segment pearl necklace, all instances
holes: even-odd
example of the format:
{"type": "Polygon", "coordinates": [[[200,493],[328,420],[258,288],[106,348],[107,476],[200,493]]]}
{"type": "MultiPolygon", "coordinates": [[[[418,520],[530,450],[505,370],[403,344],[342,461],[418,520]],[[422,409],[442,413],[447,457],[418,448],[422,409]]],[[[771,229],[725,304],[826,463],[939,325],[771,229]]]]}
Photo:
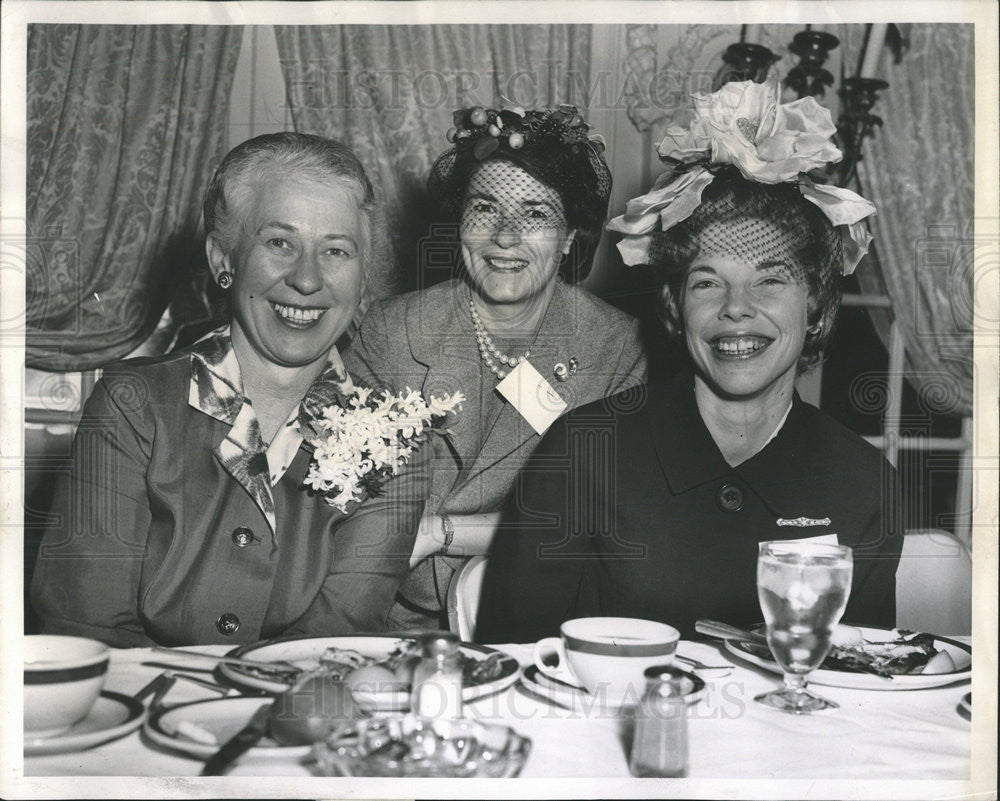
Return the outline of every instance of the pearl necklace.
{"type": "Polygon", "coordinates": [[[530,348],[520,356],[508,356],[500,352],[496,347],[489,333],[476,310],[473,300],[470,296],[469,306],[476,333],[477,342],[481,358],[494,375],[501,380],[506,377],[508,371],[505,367],[513,368],[530,355],[530,348]],[[497,365],[498,360],[504,367],[497,365]]]}

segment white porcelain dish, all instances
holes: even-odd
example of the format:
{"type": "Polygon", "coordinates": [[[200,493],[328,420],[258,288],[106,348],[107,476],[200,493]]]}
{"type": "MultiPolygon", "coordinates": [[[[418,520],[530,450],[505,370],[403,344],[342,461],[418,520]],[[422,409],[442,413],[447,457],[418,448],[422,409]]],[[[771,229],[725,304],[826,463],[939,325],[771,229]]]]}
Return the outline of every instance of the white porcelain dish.
{"type": "MultiPolygon", "coordinates": [[[[262,705],[271,704],[273,699],[265,697],[252,697],[235,696],[191,702],[165,708],[153,714],[145,724],[143,734],[154,743],[204,760],[217,752],[221,745],[243,728],[262,705]]],[[[256,746],[248,751],[241,759],[300,759],[310,752],[311,746],[281,746],[266,737],[256,746]]]]}
{"type": "Polygon", "coordinates": [[[126,735],[141,726],[146,716],[146,709],[141,703],[127,696],[105,690],[100,695],[86,716],[67,730],[47,737],[35,737],[26,732],[24,743],[24,756],[33,756],[81,751],[126,735]]]}

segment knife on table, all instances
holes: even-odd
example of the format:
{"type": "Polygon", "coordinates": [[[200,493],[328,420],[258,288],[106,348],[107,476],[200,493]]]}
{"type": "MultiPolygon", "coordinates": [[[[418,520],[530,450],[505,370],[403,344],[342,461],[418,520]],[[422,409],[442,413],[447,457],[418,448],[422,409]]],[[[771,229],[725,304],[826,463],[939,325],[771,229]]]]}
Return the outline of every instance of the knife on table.
{"type": "Polygon", "coordinates": [[[216,776],[223,775],[237,759],[261,740],[267,732],[269,715],[273,703],[263,703],[244,727],[220,747],[220,749],[207,760],[201,772],[201,776],[216,776]]]}
{"type": "Polygon", "coordinates": [[[695,624],[695,630],[699,633],[712,637],[728,640],[735,640],[766,645],[767,641],[766,637],[763,633],[738,628],[728,624],[710,620],[698,620],[695,624]]]}

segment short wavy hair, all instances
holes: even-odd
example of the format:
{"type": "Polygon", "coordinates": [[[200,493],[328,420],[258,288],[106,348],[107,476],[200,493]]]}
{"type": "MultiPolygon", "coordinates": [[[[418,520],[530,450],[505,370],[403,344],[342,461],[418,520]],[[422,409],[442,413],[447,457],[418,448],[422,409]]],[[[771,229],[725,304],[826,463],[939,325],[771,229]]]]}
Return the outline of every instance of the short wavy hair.
{"type": "Polygon", "coordinates": [[[381,249],[373,239],[381,227],[373,223],[378,210],[374,189],[363,166],[351,149],[339,141],[315,135],[293,132],[282,132],[258,136],[241,143],[229,152],[218,167],[208,187],[203,207],[205,233],[215,235],[224,252],[229,252],[238,246],[244,233],[243,227],[247,197],[276,168],[284,174],[293,174],[318,183],[340,182],[355,190],[362,221],[362,260],[366,275],[381,249]]]}
{"type": "Polygon", "coordinates": [[[805,282],[808,292],[808,325],[813,331],[808,332],[797,367],[800,374],[820,363],[832,335],[834,323],[842,298],[840,280],[843,262],[843,248],[839,232],[817,207],[805,199],[795,183],[763,184],[746,179],[734,169],[726,168],[720,171],[702,195],[701,203],[691,216],[675,226],[654,236],[649,252],[649,265],[662,287],[660,314],[669,334],[679,336],[682,328],[684,286],[688,271],[699,252],[700,234],[710,225],[750,218],[766,222],[795,237],[793,256],[797,260],[795,276],[805,282]]]}

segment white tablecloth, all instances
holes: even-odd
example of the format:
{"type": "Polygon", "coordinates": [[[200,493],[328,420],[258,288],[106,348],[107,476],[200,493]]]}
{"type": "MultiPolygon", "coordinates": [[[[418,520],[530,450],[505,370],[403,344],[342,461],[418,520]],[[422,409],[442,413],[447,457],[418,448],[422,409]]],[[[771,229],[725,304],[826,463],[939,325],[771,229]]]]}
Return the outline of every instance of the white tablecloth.
{"type": "MultiPolygon", "coordinates": [[[[923,796],[920,788],[951,794],[962,792],[970,773],[970,721],[959,702],[970,689],[969,683],[915,691],[868,691],[823,687],[822,694],[840,704],[840,711],[827,715],[792,717],[752,702],[755,695],[777,686],[777,676],[741,662],[711,644],[682,642],[679,652],[713,664],[729,660],[738,666],[729,676],[708,680],[708,694],[689,709],[690,779],[659,781],[654,793],[648,780],[632,780],[627,770],[628,725],[615,714],[593,712],[589,715],[557,708],[515,687],[467,705],[466,715],[505,723],[533,740],[533,749],[518,782],[517,796],[560,792],[570,795],[644,794],[716,797],[798,797],[801,790],[820,798],[813,786],[833,787],[835,797],[892,797],[923,796]],[[891,781],[872,795],[868,791],[878,779],[891,781]]],[[[79,753],[29,757],[24,759],[24,777],[111,776],[196,777],[202,766],[200,761],[162,749],[136,733],[79,753]]],[[[311,779],[306,768],[293,762],[245,760],[235,767],[225,788],[249,788],[259,796],[288,794],[348,797],[371,785],[354,779],[311,779]],[[307,789],[309,782],[351,782],[331,785],[325,790],[307,789]]],[[[144,649],[114,650],[105,689],[132,695],[161,671],[149,662],[193,663],[144,649]]],[[[214,692],[180,681],[166,698],[168,703],[218,696],[214,692]]],[[[141,788],[164,794],[193,792],[198,786],[189,781],[163,780],[141,788]]],[[[77,779],[71,786],[78,797],[108,795],[110,784],[77,779]]],[[[530,663],[531,645],[497,645],[524,664],[530,663]]],[[[378,786],[383,795],[421,796],[420,783],[390,793],[378,786]]],[[[473,787],[467,783],[453,791],[435,788],[435,795],[469,795],[473,787]]],[[[476,790],[473,798],[495,795],[497,783],[476,790]]],[[[202,780],[220,795],[220,780],[202,780]]],[[[205,651],[220,653],[226,649],[212,646],[205,651]]]]}

